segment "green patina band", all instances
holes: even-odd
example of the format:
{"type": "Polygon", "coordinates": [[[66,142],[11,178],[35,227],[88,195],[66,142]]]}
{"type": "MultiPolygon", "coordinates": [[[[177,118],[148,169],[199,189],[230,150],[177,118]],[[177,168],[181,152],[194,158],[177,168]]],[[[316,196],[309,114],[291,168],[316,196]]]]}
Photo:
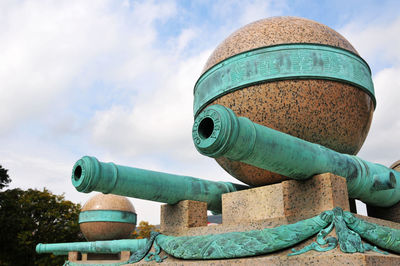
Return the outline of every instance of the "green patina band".
{"type": "Polygon", "coordinates": [[[134,213],[125,211],[109,210],[90,210],[88,211],[84,211],[79,214],[79,223],[94,222],[120,222],[125,223],[136,224],[137,220],[137,215],[134,213]]]}
{"type": "Polygon", "coordinates": [[[358,87],[367,93],[372,99],[376,106],[376,100],[374,94],[374,88],[370,69],[367,63],[360,57],[355,54],[340,48],[316,44],[286,44],[282,45],[264,47],[238,54],[222,61],[211,68],[202,75],[196,83],[194,90],[194,113],[196,117],[201,110],[212,101],[226,94],[239,89],[264,82],[277,80],[298,79],[321,79],[345,82],[358,87]]]}

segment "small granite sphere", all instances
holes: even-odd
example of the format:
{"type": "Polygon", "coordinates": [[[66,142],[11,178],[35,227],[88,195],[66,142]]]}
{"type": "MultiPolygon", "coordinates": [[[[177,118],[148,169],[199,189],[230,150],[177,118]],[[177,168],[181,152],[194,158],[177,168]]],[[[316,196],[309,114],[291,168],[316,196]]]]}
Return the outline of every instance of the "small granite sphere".
{"type": "MultiPolygon", "coordinates": [[[[350,43],[341,35],[325,25],[306,19],[294,17],[275,17],[257,21],[241,28],[232,34],[218,46],[207,61],[202,74],[195,86],[194,113],[195,117],[207,106],[217,104],[225,106],[233,110],[237,116],[244,116],[257,123],[346,154],[357,154],[365,140],[369,130],[375,106],[375,100],[370,69],[350,43]]],[[[249,185],[258,186],[280,182],[288,178],[247,164],[217,157],[217,162],[232,176],[249,185]]]]}
{"type": "Polygon", "coordinates": [[[124,239],[128,239],[135,228],[136,224],[136,214],[134,206],[131,203],[126,197],[110,194],[98,194],[89,199],[83,207],[79,216],[79,220],[80,228],[85,237],[88,241],[109,240],[124,239]]]}

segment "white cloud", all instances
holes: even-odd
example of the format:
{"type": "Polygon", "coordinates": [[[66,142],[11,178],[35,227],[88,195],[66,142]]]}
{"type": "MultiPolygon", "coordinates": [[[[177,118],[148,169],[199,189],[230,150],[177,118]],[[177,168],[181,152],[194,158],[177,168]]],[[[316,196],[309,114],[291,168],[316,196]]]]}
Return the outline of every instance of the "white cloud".
{"type": "Polygon", "coordinates": [[[400,64],[400,45],[400,18],[399,16],[390,22],[374,23],[374,20],[361,22],[357,21],[348,24],[338,31],[350,41],[362,57],[374,68],[374,64],[400,64]]]}
{"type": "Polygon", "coordinates": [[[257,20],[273,16],[281,15],[282,10],[286,8],[286,1],[277,1],[271,0],[267,1],[263,0],[255,0],[245,5],[244,5],[239,18],[240,23],[243,25],[253,22],[257,20]]]}
{"type": "MultiPolygon", "coordinates": [[[[170,76],[160,80],[155,84],[156,88],[151,89],[152,93],[150,95],[144,89],[136,95],[135,104],[129,107],[117,106],[112,106],[110,109],[98,111],[93,120],[92,136],[96,145],[100,145],[111,151],[118,153],[128,154],[132,156],[143,155],[154,153],[157,154],[171,152],[179,153],[178,150],[192,150],[191,130],[193,119],[192,105],[193,101],[193,87],[197,78],[199,77],[201,69],[210,51],[208,51],[199,55],[180,62],[177,62],[167,57],[157,59],[165,61],[163,65],[169,66],[159,70],[170,76]]],[[[146,75],[146,78],[152,79],[151,73],[146,75]]],[[[146,87],[146,82],[141,86],[146,87]]]]}
{"type": "Polygon", "coordinates": [[[340,32],[350,41],[360,54],[369,64],[372,70],[377,70],[373,77],[377,102],[377,106],[375,110],[370,132],[364,145],[359,154],[359,156],[370,161],[387,165],[388,166],[395,161],[400,159],[400,151],[399,153],[400,142],[398,135],[400,131],[400,109],[398,101],[400,98],[400,49],[400,17],[396,17],[392,21],[388,22],[376,23],[355,21],[345,26],[340,32]]]}
{"type": "Polygon", "coordinates": [[[129,72],[131,80],[140,75],[142,70],[149,70],[151,59],[142,57],[142,49],[150,50],[152,44],[156,38],[156,31],[151,23],[158,19],[164,19],[174,15],[174,5],[167,2],[160,5],[149,2],[139,3],[135,2],[133,11],[118,5],[112,7],[113,1],[98,1],[95,6],[91,2],[73,1],[39,2],[33,1],[11,4],[4,4],[0,7],[6,15],[3,22],[0,26],[0,59],[2,63],[0,67],[0,89],[2,100],[0,107],[0,122],[3,126],[0,132],[6,132],[22,121],[28,119],[33,119],[56,107],[61,100],[73,94],[79,94],[82,89],[93,84],[99,78],[106,81],[115,79],[115,73],[126,73],[120,69],[129,66],[129,72]],[[125,59],[126,53],[130,55],[129,60],[125,59]],[[133,65],[128,61],[136,61],[133,65]]]}
{"type": "Polygon", "coordinates": [[[191,29],[184,29],[178,38],[176,51],[178,53],[182,51],[189,45],[191,41],[193,41],[198,34],[197,30],[193,29],[189,28],[191,29]]]}
{"type": "Polygon", "coordinates": [[[374,116],[369,135],[359,155],[364,158],[373,162],[380,163],[389,166],[395,161],[400,160],[400,153],[399,149],[400,145],[400,139],[398,138],[400,130],[400,108],[398,100],[400,99],[400,66],[396,67],[388,68],[381,71],[374,76],[374,82],[376,93],[377,103],[377,107],[375,111],[374,116]]]}
{"type": "MultiPolygon", "coordinates": [[[[195,150],[191,140],[193,87],[211,50],[227,36],[243,24],[272,15],[277,15],[287,8],[286,1],[236,1],[232,3],[218,1],[209,6],[209,19],[195,25],[180,21],[175,1],[120,1],[103,0],[95,2],[71,0],[67,1],[0,1],[0,95],[2,102],[0,106],[0,145],[0,162],[9,169],[12,176],[12,187],[46,187],[56,194],[66,193],[67,199],[83,203],[91,196],[77,192],[71,184],[69,175],[73,164],[80,156],[87,154],[97,156],[102,161],[113,161],[118,164],[210,179],[237,182],[212,160],[201,155],[195,150]],[[170,19],[179,24],[178,29],[172,29],[173,34],[167,35],[160,31],[160,26],[165,26],[170,19]]],[[[399,19],[389,24],[365,26],[353,23],[341,30],[369,62],[382,61],[388,65],[374,76],[378,105],[370,135],[362,152],[366,159],[379,162],[400,159],[396,147],[400,146],[396,138],[399,127],[396,102],[399,89],[399,19]]],[[[140,219],[148,220],[153,223],[159,223],[159,203],[133,200],[140,219]]],[[[196,10],[184,10],[186,16],[191,16],[196,10]]]]}
{"type": "MultiPolygon", "coordinates": [[[[139,79],[157,64],[157,57],[160,52],[153,47],[158,34],[154,24],[157,20],[164,21],[175,14],[175,3],[170,1],[159,4],[150,1],[136,2],[131,6],[112,1],[85,2],[79,1],[63,1],[49,2],[26,1],[25,2],[0,2],[0,62],[0,94],[2,103],[0,107],[0,124],[1,145],[0,162],[9,169],[12,180],[11,187],[38,188],[46,187],[56,194],[66,193],[67,199],[83,203],[89,196],[78,192],[71,185],[69,174],[73,164],[79,157],[88,153],[97,153],[101,148],[93,147],[88,149],[86,134],[88,121],[95,110],[123,97],[135,95],[135,90],[141,90],[145,87],[134,87],[134,80],[139,79]],[[123,96],[112,96],[117,91],[123,96]]],[[[166,65],[160,65],[156,70],[161,70],[166,65]]],[[[144,209],[138,206],[138,210],[144,209]]]]}

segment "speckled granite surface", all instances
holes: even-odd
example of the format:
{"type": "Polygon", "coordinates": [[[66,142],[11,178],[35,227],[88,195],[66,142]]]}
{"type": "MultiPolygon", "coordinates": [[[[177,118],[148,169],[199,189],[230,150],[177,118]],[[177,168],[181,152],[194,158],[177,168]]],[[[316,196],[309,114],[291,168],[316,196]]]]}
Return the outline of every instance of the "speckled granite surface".
{"type": "Polygon", "coordinates": [[[284,16],[280,17],[273,17],[259,20],[244,26],[233,33],[229,36],[217,47],[209,58],[204,68],[203,72],[224,59],[239,53],[261,47],[289,43],[309,43],[330,45],[342,48],[354,53],[358,54],[352,45],[340,34],[327,26],[308,19],[297,17],[284,16]]]}
{"type": "MultiPolygon", "coordinates": [[[[128,238],[135,228],[135,225],[127,223],[113,222],[89,222],[85,223],[81,223],[80,228],[85,237],[90,241],[106,240],[121,239],[128,238]]],[[[116,210],[125,211],[129,212],[136,213],[134,206],[131,203],[126,197],[110,194],[104,194],[100,193],[89,199],[83,207],[81,211],[96,210],[116,210]]]]}
{"type": "Polygon", "coordinates": [[[161,206],[160,227],[161,232],[168,235],[175,235],[181,231],[186,231],[194,227],[207,227],[207,203],[203,202],[185,200],[173,205],[165,204],[161,206]]]}
{"type": "MultiPolygon", "coordinates": [[[[344,178],[336,176],[327,172],[326,174],[318,175],[309,180],[305,181],[288,180],[281,183],[242,191],[223,194],[222,201],[223,203],[222,224],[217,225],[205,226],[207,217],[207,213],[204,205],[199,208],[193,208],[197,203],[193,201],[183,201],[174,205],[163,205],[161,219],[161,233],[178,236],[185,235],[197,235],[216,234],[228,232],[255,230],[274,227],[285,224],[294,223],[304,219],[310,218],[326,210],[330,210],[336,207],[341,207],[345,210],[349,210],[348,196],[346,183],[344,178]],[[193,223],[189,228],[189,217],[193,217],[192,220],[197,220],[203,222],[193,223]],[[166,216],[168,212],[169,217],[166,216]]],[[[400,229],[400,224],[370,217],[358,216],[375,223],[400,229]]]]}
{"type": "MultiPolygon", "coordinates": [[[[372,101],[368,95],[359,89],[352,86],[333,81],[319,80],[293,80],[291,81],[280,81],[257,85],[235,91],[215,100],[212,104],[220,104],[228,107],[234,111],[236,115],[250,118],[254,122],[312,142],[320,144],[343,153],[356,154],[361,147],[368,133],[374,110],[372,101]]],[[[217,162],[230,174],[241,181],[250,185],[257,186],[279,182],[286,179],[281,176],[259,168],[242,163],[228,160],[224,158],[218,158],[217,162]]]]}

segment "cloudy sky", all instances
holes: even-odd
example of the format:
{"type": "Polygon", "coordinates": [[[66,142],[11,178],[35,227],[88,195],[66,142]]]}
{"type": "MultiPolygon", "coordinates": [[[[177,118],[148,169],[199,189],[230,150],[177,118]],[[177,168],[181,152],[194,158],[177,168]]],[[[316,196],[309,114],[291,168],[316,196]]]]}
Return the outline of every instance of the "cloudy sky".
{"type": "MultiPolygon", "coordinates": [[[[71,184],[70,175],[74,162],[84,155],[96,156],[100,161],[111,161],[124,165],[215,180],[235,181],[212,160],[198,154],[191,141],[193,87],[208,57],[216,46],[237,28],[258,19],[282,15],[299,16],[315,20],[337,30],[349,40],[371,67],[378,103],[369,135],[359,155],[364,159],[388,165],[400,158],[400,106],[400,5],[398,1],[370,1],[366,0],[312,1],[293,0],[231,1],[206,0],[202,1],[100,1],[48,0],[22,1],[0,0],[0,164],[7,168],[12,179],[11,188],[47,188],[55,194],[65,193],[66,199],[82,204],[94,194],[83,194],[76,191],[71,184]]],[[[133,199],[140,220],[159,223],[159,204],[133,199]]]]}

